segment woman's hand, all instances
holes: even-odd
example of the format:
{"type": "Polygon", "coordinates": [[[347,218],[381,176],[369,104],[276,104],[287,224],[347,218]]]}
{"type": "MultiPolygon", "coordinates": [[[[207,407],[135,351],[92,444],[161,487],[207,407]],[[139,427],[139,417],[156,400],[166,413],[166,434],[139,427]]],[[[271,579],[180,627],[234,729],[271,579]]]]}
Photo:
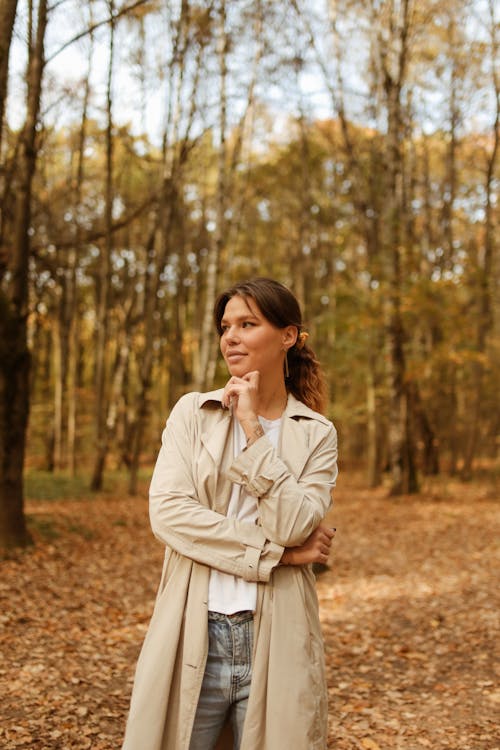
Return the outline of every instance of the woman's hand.
{"type": "Polygon", "coordinates": [[[249,445],[263,435],[264,431],[258,419],[259,379],[261,374],[257,371],[253,371],[248,373],[241,378],[235,376],[231,377],[224,389],[222,401],[223,405],[227,408],[232,406],[234,414],[240,423],[243,429],[249,445]]]}
{"type": "Polygon", "coordinates": [[[295,547],[285,548],[284,552],[279,563],[286,565],[303,565],[311,563],[321,563],[326,564],[329,554],[332,541],[335,534],[335,529],[324,525],[320,524],[302,545],[295,547]]]}
{"type": "Polygon", "coordinates": [[[232,376],[225,386],[222,401],[223,405],[228,408],[232,405],[235,416],[240,420],[253,417],[257,418],[260,373],[257,371],[252,371],[242,377],[232,376]]]}

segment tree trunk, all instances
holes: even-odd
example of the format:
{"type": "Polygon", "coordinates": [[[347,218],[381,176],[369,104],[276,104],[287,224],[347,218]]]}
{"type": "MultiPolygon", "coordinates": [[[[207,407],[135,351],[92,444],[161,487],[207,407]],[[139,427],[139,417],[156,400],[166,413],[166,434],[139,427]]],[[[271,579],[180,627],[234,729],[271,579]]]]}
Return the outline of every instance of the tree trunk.
{"type": "Polygon", "coordinates": [[[96,454],[95,471],[100,473],[101,479],[101,483],[98,489],[102,489],[102,482],[106,460],[110,444],[114,440],[116,431],[120,400],[122,393],[124,380],[130,352],[130,331],[129,326],[125,322],[121,336],[121,341],[118,345],[112,374],[110,391],[104,422],[104,433],[96,454]]]}
{"type": "Polygon", "coordinates": [[[414,446],[410,428],[410,415],[406,383],[405,342],[406,334],[401,310],[403,262],[403,228],[408,207],[404,204],[404,174],[403,143],[404,137],[402,92],[405,79],[408,53],[409,15],[410,0],[403,0],[402,4],[391,11],[390,28],[391,38],[388,44],[379,29],[378,36],[378,53],[383,74],[383,86],[387,112],[387,129],[386,144],[388,180],[386,221],[387,229],[386,237],[387,267],[389,282],[389,318],[388,333],[390,409],[389,442],[391,469],[391,495],[397,495],[417,491],[414,455],[414,446]]]}
{"type": "Polygon", "coordinates": [[[5,106],[7,95],[7,90],[10,48],[17,7],[17,0],[0,0],[0,158],[2,151],[2,138],[5,110],[5,106]]]}
{"type": "MultiPolygon", "coordinates": [[[[160,297],[161,275],[168,261],[172,243],[172,233],[174,226],[184,164],[189,154],[190,133],[196,109],[196,89],[202,62],[202,44],[196,57],[190,100],[191,104],[184,131],[181,135],[180,129],[182,117],[182,93],[187,64],[187,54],[190,43],[189,27],[189,5],[183,1],[177,25],[168,79],[169,93],[166,122],[163,138],[163,168],[161,189],[146,247],[146,263],[145,292],[143,299],[144,342],[139,373],[139,392],[135,400],[134,415],[130,424],[130,457],[129,494],[136,495],[141,448],[149,408],[148,401],[156,355],[154,345],[160,314],[160,297]]],[[[174,358],[180,354],[175,351],[174,358]]]]}
{"type": "Polygon", "coordinates": [[[183,393],[188,380],[188,376],[183,348],[183,344],[187,301],[187,288],[183,282],[187,274],[186,243],[185,238],[184,213],[182,209],[177,212],[177,245],[179,257],[179,282],[176,293],[175,303],[171,312],[172,318],[166,332],[166,337],[168,341],[169,372],[168,385],[168,405],[173,405],[183,393]]]}
{"type": "Polygon", "coordinates": [[[77,369],[79,350],[79,329],[78,322],[75,315],[73,319],[70,333],[68,371],[68,381],[67,385],[68,395],[67,434],[67,462],[69,471],[72,477],[76,475],[76,458],[77,414],[77,369]]]}
{"type": "Polygon", "coordinates": [[[405,471],[406,475],[405,480],[405,492],[411,494],[419,492],[419,483],[417,474],[415,425],[414,418],[414,410],[412,406],[412,395],[409,383],[405,386],[406,398],[405,443],[404,442],[405,454],[405,471]]]}
{"type": "Polygon", "coordinates": [[[418,433],[423,446],[422,467],[424,475],[438,475],[440,470],[439,461],[439,454],[437,437],[430,423],[421,398],[419,388],[416,382],[409,383],[409,390],[411,394],[411,400],[413,419],[417,428],[418,433]]]}
{"type": "Polygon", "coordinates": [[[0,547],[7,548],[29,543],[30,538],[26,528],[24,513],[23,474],[26,430],[29,411],[29,391],[30,354],[27,343],[28,282],[30,246],[31,200],[32,183],[36,165],[36,127],[38,119],[44,63],[44,41],[47,22],[47,0],[39,0],[36,34],[29,30],[28,39],[35,40],[29,51],[27,82],[27,114],[22,133],[22,141],[19,165],[19,181],[16,201],[15,230],[10,267],[11,275],[6,291],[0,293],[0,509],[0,547]]]}
{"type": "Polygon", "coordinates": [[[53,429],[53,451],[52,470],[60,470],[62,463],[62,443],[63,421],[63,402],[66,376],[67,353],[62,329],[63,325],[59,314],[53,324],[52,352],[53,366],[54,390],[53,429]]]}
{"type": "MultiPolygon", "coordinates": [[[[452,418],[448,433],[449,457],[449,472],[450,476],[456,476],[458,472],[458,465],[460,453],[461,436],[457,434],[456,424],[457,420],[452,418]]],[[[452,415],[457,415],[459,410],[458,406],[457,375],[455,367],[448,367],[448,391],[447,395],[450,405],[450,410],[452,415]]]]}
{"type": "MultiPolygon", "coordinates": [[[[68,261],[66,272],[66,282],[67,294],[65,316],[68,341],[67,400],[67,460],[70,473],[74,477],[76,470],[77,399],[77,368],[79,344],[79,330],[77,314],[77,279],[78,255],[81,247],[82,233],[81,221],[79,213],[83,192],[84,168],[84,155],[86,142],[87,124],[87,116],[90,97],[90,77],[92,65],[93,49],[93,35],[91,35],[91,43],[89,47],[87,74],[85,80],[85,84],[78,145],[74,203],[74,246],[69,248],[68,261]]],[[[90,3],[90,11],[92,20],[92,7],[90,3]]]]}
{"type": "Polygon", "coordinates": [[[494,266],[495,242],[495,224],[494,213],[496,209],[495,190],[495,169],[500,143],[500,81],[495,73],[498,56],[498,46],[495,30],[495,18],[493,0],[488,3],[490,17],[492,80],[496,106],[494,120],[492,124],[492,148],[487,161],[484,183],[486,202],[483,243],[477,258],[478,276],[478,290],[476,336],[475,346],[477,357],[473,365],[474,394],[470,411],[471,416],[468,428],[462,473],[463,479],[468,479],[472,476],[473,464],[478,447],[484,375],[485,373],[484,358],[487,348],[488,337],[493,325],[491,279],[494,266]]]}
{"type": "MultiPolygon", "coordinates": [[[[449,129],[447,133],[448,146],[446,156],[446,173],[443,188],[443,197],[441,223],[445,242],[445,266],[448,271],[453,267],[455,251],[455,240],[453,222],[455,207],[457,183],[457,167],[456,163],[457,141],[457,127],[459,123],[459,114],[457,100],[457,90],[460,83],[457,77],[457,61],[454,55],[451,64],[451,74],[449,108],[449,129]]],[[[454,49],[456,25],[452,12],[449,18],[447,33],[450,49],[454,49]]]]}
{"type": "Polygon", "coordinates": [[[377,357],[371,354],[368,366],[367,389],[367,474],[369,487],[378,487],[381,483],[382,477],[381,456],[380,433],[377,397],[377,378],[376,367],[377,357]]]}
{"type": "Polygon", "coordinates": [[[0,291],[0,549],[6,549],[17,546],[23,546],[29,543],[30,537],[27,531],[24,515],[23,471],[25,450],[25,435],[29,410],[29,388],[30,356],[26,343],[26,333],[25,318],[19,315],[4,294],[0,291]]]}
{"type": "Polygon", "coordinates": [[[225,223],[227,159],[226,139],[227,117],[227,92],[226,88],[227,78],[227,56],[229,45],[229,40],[226,25],[226,2],[222,0],[220,4],[219,17],[218,55],[220,76],[219,139],[216,208],[216,227],[209,249],[206,276],[204,307],[201,329],[200,354],[199,369],[196,386],[198,390],[205,390],[212,386],[215,375],[217,348],[213,319],[213,309],[217,292],[220,260],[225,239],[225,223]]]}
{"type": "Polygon", "coordinates": [[[112,222],[113,198],[113,133],[112,94],[114,51],[114,37],[115,25],[113,20],[114,12],[114,0],[108,0],[108,8],[110,23],[109,64],[107,82],[107,118],[106,141],[106,178],[105,217],[106,235],[102,247],[102,254],[100,258],[97,311],[96,364],[96,458],[90,487],[94,491],[102,490],[103,476],[108,444],[106,421],[107,406],[106,387],[107,382],[106,349],[108,341],[108,334],[110,275],[111,256],[113,243],[112,222]]]}
{"type": "Polygon", "coordinates": [[[129,464],[130,468],[128,493],[132,495],[136,495],[140,453],[143,433],[147,413],[147,397],[150,389],[153,363],[153,347],[155,323],[155,313],[158,302],[158,273],[155,261],[156,257],[155,243],[163,208],[168,215],[167,195],[170,195],[164,183],[158,207],[153,218],[153,222],[146,245],[146,272],[141,316],[144,324],[144,345],[140,361],[139,374],[139,392],[135,401],[133,418],[130,425],[130,443],[129,464]],[[152,278],[155,272],[156,277],[152,278]]]}
{"type": "Polygon", "coordinates": [[[293,289],[304,313],[304,317],[308,320],[308,301],[310,296],[311,266],[314,261],[311,255],[312,251],[311,232],[311,214],[310,210],[312,202],[311,192],[310,163],[310,147],[307,129],[306,117],[303,106],[301,106],[298,120],[300,144],[300,194],[298,212],[298,223],[297,240],[292,257],[291,272],[293,279],[293,289]]]}

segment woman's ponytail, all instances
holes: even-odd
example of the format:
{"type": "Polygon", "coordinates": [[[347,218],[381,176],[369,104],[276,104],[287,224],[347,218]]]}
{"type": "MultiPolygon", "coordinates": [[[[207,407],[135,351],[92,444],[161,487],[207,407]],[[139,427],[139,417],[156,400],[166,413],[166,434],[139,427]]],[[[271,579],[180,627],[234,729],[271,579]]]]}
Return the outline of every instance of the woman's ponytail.
{"type": "Polygon", "coordinates": [[[303,338],[305,332],[301,332],[295,345],[289,349],[287,354],[289,374],[285,381],[287,389],[299,400],[315,411],[323,413],[326,406],[327,389],[325,379],[320,364],[311,347],[306,344],[303,338]]]}

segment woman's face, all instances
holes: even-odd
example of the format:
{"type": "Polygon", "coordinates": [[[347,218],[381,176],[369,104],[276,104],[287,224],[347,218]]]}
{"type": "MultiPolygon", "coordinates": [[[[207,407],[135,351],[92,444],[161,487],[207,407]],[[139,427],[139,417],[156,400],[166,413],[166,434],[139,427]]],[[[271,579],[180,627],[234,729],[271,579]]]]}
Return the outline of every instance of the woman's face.
{"type": "Polygon", "coordinates": [[[283,377],[283,365],[285,352],[294,342],[297,336],[297,329],[294,325],[282,329],[276,327],[266,319],[253,299],[235,295],[227,302],[221,322],[222,333],[220,341],[221,351],[231,376],[242,377],[249,372],[258,370],[262,377],[283,377]]]}

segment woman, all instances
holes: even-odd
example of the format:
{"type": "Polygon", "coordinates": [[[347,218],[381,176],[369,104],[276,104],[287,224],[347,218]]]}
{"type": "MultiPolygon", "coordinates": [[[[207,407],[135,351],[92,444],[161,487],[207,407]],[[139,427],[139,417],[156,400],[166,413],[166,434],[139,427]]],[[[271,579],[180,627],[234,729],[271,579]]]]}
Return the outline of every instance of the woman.
{"type": "Polygon", "coordinates": [[[231,724],[235,750],[324,750],[326,744],[327,706],[323,651],[312,562],[326,562],[334,532],[321,523],[331,504],[331,493],[336,477],[336,434],[333,425],[319,413],[323,398],[323,380],[313,352],[307,344],[297,300],[286,287],[270,279],[255,279],[239,284],[220,295],[214,309],[221,351],[231,376],[224,389],[205,394],[191,393],[181,398],[168,418],[150,488],[150,513],[153,532],[166,546],[165,561],[153,617],[139,658],[123,750],[213,750],[225,722],[231,724]]]}

